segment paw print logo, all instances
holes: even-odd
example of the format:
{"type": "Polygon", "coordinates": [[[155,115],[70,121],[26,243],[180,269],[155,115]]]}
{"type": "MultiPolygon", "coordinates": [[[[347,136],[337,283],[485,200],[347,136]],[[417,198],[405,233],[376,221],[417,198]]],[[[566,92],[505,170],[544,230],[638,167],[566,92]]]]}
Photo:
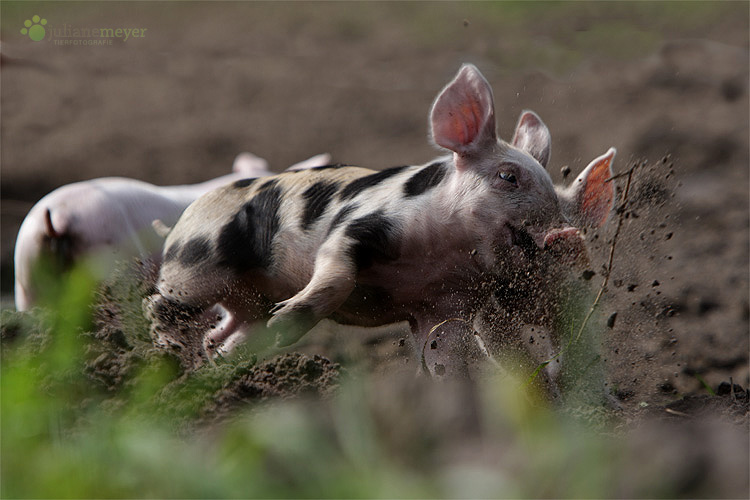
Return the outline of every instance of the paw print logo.
{"type": "Polygon", "coordinates": [[[28,35],[32,41],[40,41],[44,39],[46,32],[44,27],[47,23],[47,20],[39,17],[38,15],[34,15],[31,20],[25,20],[24,25],[25,27],[20,30],[23,35],[28,35]]]}

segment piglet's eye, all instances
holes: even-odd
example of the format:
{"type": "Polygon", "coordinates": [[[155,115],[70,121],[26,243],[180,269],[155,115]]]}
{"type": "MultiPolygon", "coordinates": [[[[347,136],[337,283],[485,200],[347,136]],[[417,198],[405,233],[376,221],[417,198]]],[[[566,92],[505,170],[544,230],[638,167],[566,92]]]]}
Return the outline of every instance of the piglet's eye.
{"type": "Polygon", "coordinates": [[[517,180],[515,175],[510,173],[505,172],[501,172],[499,175],[501,179],[502,179],[514,185],[517,185],[517,180]]]}

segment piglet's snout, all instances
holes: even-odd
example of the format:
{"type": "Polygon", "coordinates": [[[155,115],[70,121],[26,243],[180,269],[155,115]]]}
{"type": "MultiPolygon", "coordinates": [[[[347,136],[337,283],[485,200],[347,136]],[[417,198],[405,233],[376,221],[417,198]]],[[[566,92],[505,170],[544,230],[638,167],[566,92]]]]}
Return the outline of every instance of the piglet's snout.
{"type": "Polygon", "coordinates": [[[543,242],[543,247],[545,249],[562,244],[577,244],[582,243],[583,239],[578,229],[573,227],[565,227],[563,228],[558,228],[550,230],[544,235],[543,242]]]}

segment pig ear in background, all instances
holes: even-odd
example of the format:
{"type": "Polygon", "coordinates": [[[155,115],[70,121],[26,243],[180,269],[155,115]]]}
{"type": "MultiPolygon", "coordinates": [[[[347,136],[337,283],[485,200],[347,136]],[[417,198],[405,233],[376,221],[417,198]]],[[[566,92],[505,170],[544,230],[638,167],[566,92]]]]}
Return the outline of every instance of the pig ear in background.
{"type": "Polygon", "coordinates": [[[538,161],[542,166],[546,168],[550,156],[551,146],[551,137],[548,129],[539,117],[533,111],[524,111],[521,115],[517,124],[512,141],[513,146],[526,152],[538,161]]]}
{"type": "Polygon", "coordinates": [[[331,160],[331,155],[328,153],[322,153],[302,161],[294,164],[286,169],[290,171],[302,170],[316,167],[323,166],[330,164],[331,160]]]}
{"type": "Polygon", "coordinates": [[[479,150],[489,141],[496,141],[493,95],[489,84],[475,66],[466,63],[461,68],[454,80],[449,83],[438,96],[432,108],[431,119],[432,137],[436,144],[463,156],[479,150]]]}
{"type": "Polygon", "coordinates": [[[269,169],[268,162],[264,159],[247,152],[242,153],[238,154],[234,161],[232,169],[233,172],[248,177],[259,177],[272,174],[269,169]]]}
{"type": "Polygon", "coordinates": [[[567,204],[569,214],[576,222],[593,228],[600,227],[605,223],[613,206],[614,198],[614,182],[608,181],[613,175],[611,166],[616,153],[615,148],[610,148],[605,154],[593,160],[563,193],[561,197],[565,210],[567,204]]]}

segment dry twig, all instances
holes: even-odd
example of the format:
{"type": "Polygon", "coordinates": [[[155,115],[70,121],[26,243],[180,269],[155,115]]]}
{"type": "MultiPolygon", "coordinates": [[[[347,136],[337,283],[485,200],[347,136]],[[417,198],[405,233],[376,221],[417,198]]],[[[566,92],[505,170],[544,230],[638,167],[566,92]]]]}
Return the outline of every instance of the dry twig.
{"type": "Polygon", "coordinates": [[[617,226],[611,242],[609,255],[604,279],[592,304],[587,312],[575,337],[573,335],[573,325],[571,325],[571,336],[569,341],[566,346],[550,359],[539,364],[527,381],[527,385],[533,382],[536,377],[543,368],[558,358],[571,347],[573,343],[578,341],[582,335],[585,328],[600,302],[603,295],[607,288],[611,274],[616,246],[624,220],[625,207],[627,206],[630,189],[633,175],[638,166],[645,165],[645,162],[641,164],[636,163],[628,171],[612,176],[604,182],[610,182],[618,178],[627,176],[627,181],[620,206],[616,210],[618,217],[617,226]]]}
{"type": "Polygon", "coordinates": [[[627,174],[627,181],[620,207],[617,208],[618,220],[616,229],[612,239],[606,271],[604,279],[595,299],[583,320],[575,339],[577,341],[581,336],[587,324],[599,303],[607,287],[611,274],[613,264],[616,245],[623,224],[625,209],[627,205],[630,188],[634,171],[639,166],[636,162],[627,172],[614,176],[607,180],[608,182],[618,177],[627,174]]]}

